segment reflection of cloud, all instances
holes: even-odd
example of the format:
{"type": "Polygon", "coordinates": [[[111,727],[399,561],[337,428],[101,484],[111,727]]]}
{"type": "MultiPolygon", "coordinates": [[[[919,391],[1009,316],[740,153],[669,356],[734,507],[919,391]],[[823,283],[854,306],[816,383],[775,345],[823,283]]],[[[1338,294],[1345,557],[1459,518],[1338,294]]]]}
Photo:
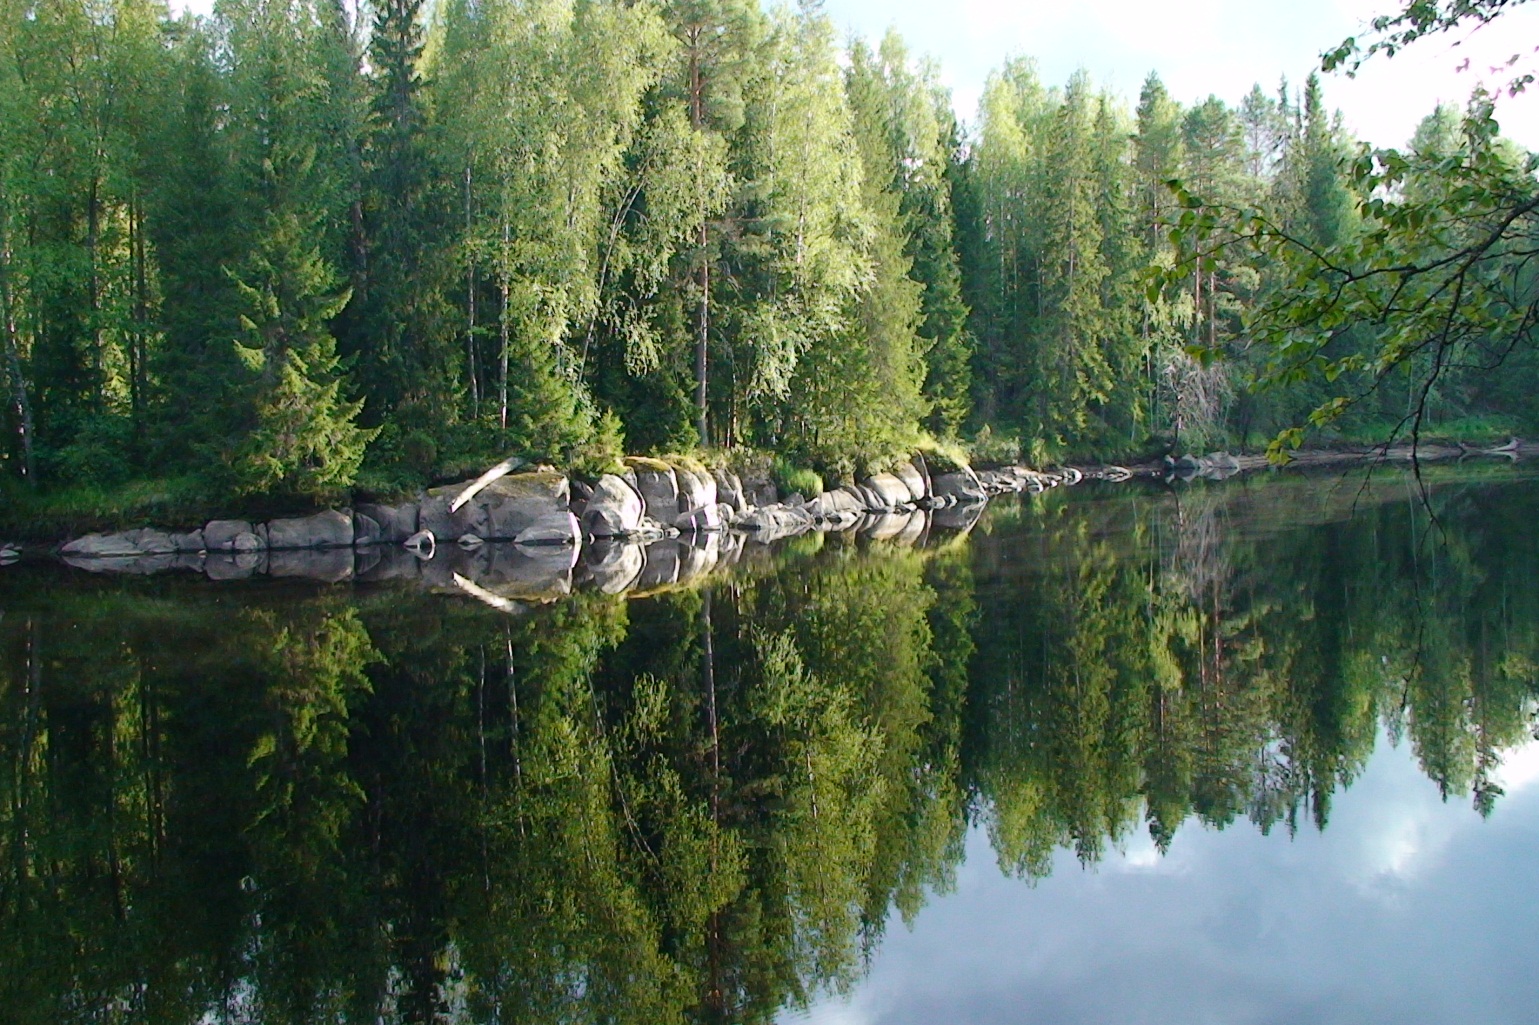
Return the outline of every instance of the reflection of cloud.
{"type": "Polygon", "coordinates": [[[858,996],[845,999],[835,998],[815,1006],[805,1014],[794,1014],[784,1017],[781,1021],[801,1025],[871,1025],[876,1020],[862,1006],[858,996]]]}
{"type": "MultiPolygon", "coordinates": [[[[1134,834],[1094,872],[1082,872],[1069,852],[1055,859],[1055,874],[1032,887],[998,875],[984,830],[973,828],[955,894],[932,901],[908,931],[894,923],[875,955],[870,976],[849,1000],[830,1000],[798,1020],[823,1025],[996,1025],[1041,1020],[1073,1025],[1185,1022],[1233,1025],[1349,1025],[1393,1021],[1400,1025],[1442,1025],[1447,1022],[1527,1023],[1539,998],[1539,975],[1528,967],[1539,907],[1533,900],[1532,838],[1539,827],[1539,799],[1504,800],[1486,821],[1461,800],[1444,803],[1409,749],[1381,743],[1357,783],[1336,795],[1329,828],[1263,836],[1244,820],[1220,832],[1192,820],[1176,832],[1168,859],[1153,859],[1153,844],[1134,834]]],[[[1539,778],[1539,753],[1530,747],[1514,752],[1506,768],[1516,778],[1539,778]]]]}
{"type": "Polygon", "coordinates": [[[1509,799],[1539,778],[1539,742],[1529,742],[1523,746],[1503,752],[1500,766],[1494,774],[1495,780],[1503,789],[1509,799]]]}

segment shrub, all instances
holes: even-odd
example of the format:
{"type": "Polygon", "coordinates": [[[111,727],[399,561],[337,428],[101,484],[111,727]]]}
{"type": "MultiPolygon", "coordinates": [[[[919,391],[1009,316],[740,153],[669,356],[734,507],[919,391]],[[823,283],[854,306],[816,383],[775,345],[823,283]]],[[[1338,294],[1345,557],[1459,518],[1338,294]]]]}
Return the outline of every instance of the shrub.
{"type": "Polygon", "coordinates": [[[772,479],[782,495],[797,493],[810,498],[822,493],[824,488],[822,478],[814,470],[794,466],[782,459],[776,459],[773,466],[772,479]]]}

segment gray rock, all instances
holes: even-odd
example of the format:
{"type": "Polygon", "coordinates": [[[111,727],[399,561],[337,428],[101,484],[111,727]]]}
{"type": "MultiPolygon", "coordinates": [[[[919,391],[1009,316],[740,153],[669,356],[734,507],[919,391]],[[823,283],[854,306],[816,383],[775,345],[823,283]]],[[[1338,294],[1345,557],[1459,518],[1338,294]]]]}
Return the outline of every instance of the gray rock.
{"type": "Polygon", "coordinates": [[[724,524],[722,519],[719,504],[710,504],[682,513],[674,521],[674,525],[683,533],[714,532],[723,529],[724,524]]]}
{"type": "Polygon", "coordinates": [[[786,505],[772,505],[752,509],[737,519],[734,526],[754,533],[755,540],[766,543],[772,540],[804,532],[812,527],[812,517],[803,508],[786,505]]]}
{"type": "Polygon", "coordinates": [[[323,548],[352,547],[354,539],[353,517],[350,510],[328,510],[305,517],[275,519],[267,523],[269,549],[288,550],[323,548]]]}
{"type": "Polygon", "coordinates": [[[879,473],[872,475],[862,482],[865,487],[876,495],[881,509],[891,511],[910,505],[914,501],[914,497],[905,483],[893,474],[879,473]]]}
{"type": "Polygon", "coordinates": [[[859,516],[865,509],[865,500],[848,487],[842,487],[833,491],[827,491],[806,503],[804,508],[816,518],[826,520],[844,519],[850,516],[859,516]]]}
{"type": "Polygon", "coordinates": [[[570,490],[568,479],[557,471],[542,470],[503,477],[485,486],[470,501],[455,512],[450,512],[450,505],[466,487],[465,483],[428,490],[419,506],[418,528],[431,531],[438,538],[456,538],[468,533],[490,540],[512,540],[537,521],[555,512],[569,512],[570,490]]]}
{"type": "Polygon", "coordinates": [[[713,474],[717,486],[718,500],[732,507],[733,511],[737,513],[745,511],[748,507],[745,497],[742,483],[736,474],[724,469],[716,469],[713,474]]]}
{"type": "Polygon", "coordinates": [[[252,531],[248,530],[235,535],[230,541],[228,550],[237,554],[264,551],[268,548],[264,538],[252,531]]]}
{"type": "Polygon", "coordinates": [[[977,476],[969,469],[959,470],[932,478],[932,488],[936,496],[954,499],[960,503],[977,502],[987,498],[987,493],[977,476]]]}
{"type": "Polygon", "coordinates": [[[646,516],[663,523],[671,523],[681,510],[679,502],[679,484],[674,468],[659,460],[633,457],[626,460],[628,466],[635,476],[636,488],[643,498],[646,516]]]}
{"type": "Polygon", "coordinates": [[[176,554],[187,549],[180,548],[171,535],[166,532],[147,528],[104,534],[90,534],[67,543],[60,548],[60,555],[86,558],[133,557],[143,555],[176,554]]]}
{"type": "Polygon", "coordinates": [[[355,510],[353,516],[354,545],[362,547],[378,545],[384,541],[382,527],[374,518],[355,510]]]}
{"type": "Polygon", "coordinates": [[[234,550],[234,539],[242,534],[253,534],[253,525],[247,521],[227,520],[216,520],[208,523],[203,529],[206,549],[211,552],[234,550]]]}
{"type": "Polygon", "coordinates": [[[551,512],[527,525],[513,540],[520,545],[581,545],[581,528],[575,516],[565,509],[551,512]]]}
{"type": "Polygon", "coordinates": [[[402,547],[421,558],[432,559],[436,550],[436,538],[431,530],[420,530],[414,534],[403,543],[402,547]]]}
{"type": "MultiPolygon", "coordinates": [[[[505,477],[487,486],[472,502],[484,512],[484,519],[475,533],[489,540],[518,540],[539,524],[548,524],[558,517],[562,522],[575,521],[570,514],[570,482],[564,474],[554,471],[538,471],[505,477]]],[[[575,530],[568,536],[575,536],[575,530]]]]}
{"type": "Polygon", "coordinates": [[[365,516],[377,523],[379,530],[379,542],[386,544],[401,544],[418,531],[419,510],[417,503],[405,503],[400,505],[390,506],[375,504],[360,504],[355,510],[355,516],[365,516]]]}
{"type": "Polygon", "coordinates": [[[677,513],[687,513],[703,507],[714,506],[718,501],[718,488],[715,479],[708,471],[696,470],[683,466],[675,466],[674,470],[678,487],[678,506],[677,513]]]}
{"type": "Polygon", "coordinates": [[[924,500],[930,496],[929,483],[927,479],[913,463],[905,462],[898,465],[893,471],[893,475],[901,481],[908,491],[910,501],[916,503],[924,500]]]}
{"type": "Polygon", "coordinates": [[[911,459],[911,464],[922,480],[924,485],[924,496],[933,498],[934,496],[931,484],[932,476],[926,460],[922,454],[916,452],[911,459]]]}
{"type": "Polygon", "coordinates": [[[206,540],[202,529],[196,529],[190,532],[170,534],[170,541],[179,553],[201,553],[207,550],[206,540]]]}
{"type": "Polygon", "coordinates": [[[584,534],[589,537],[610,538],[627,537],[638,533],[645,510],[643,498],[633,485],[623,478],[612,474],[607,474],[600,477],[581,516],[581,524],[584,534]]]}

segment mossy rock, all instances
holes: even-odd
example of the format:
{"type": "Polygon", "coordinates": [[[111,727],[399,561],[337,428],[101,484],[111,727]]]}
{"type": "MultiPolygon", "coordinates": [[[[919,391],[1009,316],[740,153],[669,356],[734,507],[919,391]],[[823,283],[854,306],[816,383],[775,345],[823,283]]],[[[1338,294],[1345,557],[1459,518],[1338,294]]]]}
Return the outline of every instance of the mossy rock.
{"type": "Polygon", "coordinates": [[[634,469],[647,471],[660,474],[668,473],[672,468],[669,462],[665,460],[651,457],[639,456],[627,456],[624,461],[625,465],[634,469]]]}

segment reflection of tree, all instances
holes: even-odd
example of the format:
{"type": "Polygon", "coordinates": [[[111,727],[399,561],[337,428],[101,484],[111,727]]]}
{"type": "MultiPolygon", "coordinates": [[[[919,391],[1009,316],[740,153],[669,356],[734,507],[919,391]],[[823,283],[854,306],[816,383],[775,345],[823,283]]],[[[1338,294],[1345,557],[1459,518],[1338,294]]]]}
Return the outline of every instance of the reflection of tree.
{"type": "Polygon", "coordinates": [[[1325,824],[1332,796],[1361,772],[1381,727],[1408,740],[1430,778],[1490,813],[1501,754],[1531,728],[1539,638],[1539,586],[1520,557],[1539,498],[1474,488],[1433,492],[1447,535],[1432,530],[1425,506],[1377,488],[1358,501],[1281,501],[1269,485],[1189,492],[1180,504],[1135,492],[1088,505],[1042,495],[947,551],[870,551],[829,537],[710,587],[635,601],[586,594],[515,618],[422,595],[253,591],[235,613],[206,602],[206,584],[99,585],[0,597],[0,1000],[9,1020],[255,1021],[758,1021],[855,980],[893,911],[909,918],[953,877],[969,820],[984,823],[1009,870],[1040,877],[1064,847],[1089,863],[1144,825],[1165,850],[1184,821],[1325,824]],[[1300,526],[1277,519],[1282,504],[1312,511],[1300,526]]]}
{"type": "MultiPolygon", "coordinates": [[[[1295,829],[1302,812],[1324,827],[1334,792],[1357,777],[1372,751],[1379,725],[1408,732],[1424,769],[1448,793],[1474,793],[1475,806],[1487,814],[1499,791],[1492,778],[1500,750],[1524,739],[1534,706],[1535,586],[1506,551],[1525,536],[1522,517],[1480,501],[1481,491],[1450,490],[1433,510],[1458,528],[1433,535],[1426,506],[1403,502],[1383,486],[1350,496],[1358,515],[1338,495],[1308,506],[1326,522],[1298,530],[1276,522],[1264,496],[1226,491],[1194,491],[1177,502],[1111,501],[1080,516],[1056,501],[1039,504],[1031,570],[979,581],[985,612],[970,704],[968,780],[1004,866],[1031,877],[1050,871],[1052,853],[1067,844],[1087,861],[1127,834],[1141,808],[1157,846],[1166,850],[1179,824],[1192,814],[1221,827],[1246,814],[1265,831],[1280,821],[1295,829]],[[1232,518],[1263,536],[1236,538],[1224,522],[1232,518]]],[[[1006,561],[985,550],[981,563],[1004,568],[1006,561]]]]}

